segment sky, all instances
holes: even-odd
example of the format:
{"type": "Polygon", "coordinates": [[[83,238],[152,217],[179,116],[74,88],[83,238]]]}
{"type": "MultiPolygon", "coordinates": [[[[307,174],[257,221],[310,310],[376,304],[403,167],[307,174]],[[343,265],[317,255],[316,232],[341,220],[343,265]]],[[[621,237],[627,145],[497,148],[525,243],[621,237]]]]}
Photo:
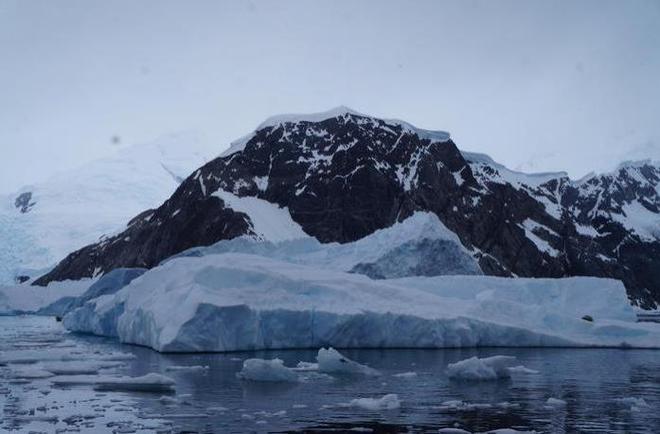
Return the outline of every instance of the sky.
{"type": "Polygon", "coordinates": [[[660,1],[561,0],[315,1],[19,0],[0,0],[0,194],[113,153],[126,146],[182,131],[196,131],[221,152],[233,140],[252,131],[264,119],[274,114],[319,112],[342,104],[369,115],[403,119],[423,128],[449,131],[460,149],[486,153],[512,169],[527,171],[567,171],[571,177],[610,170],[625,159],[660,158],[660,1]]]}

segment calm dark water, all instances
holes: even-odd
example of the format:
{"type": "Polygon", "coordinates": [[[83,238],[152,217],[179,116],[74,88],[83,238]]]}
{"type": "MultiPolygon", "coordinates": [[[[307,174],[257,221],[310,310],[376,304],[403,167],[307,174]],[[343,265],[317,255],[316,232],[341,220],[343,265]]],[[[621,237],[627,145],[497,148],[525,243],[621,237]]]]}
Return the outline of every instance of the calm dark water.
{"type": "Polygon", "coordinates": [[[42,362],[0,365],[0,432],[76,430],[80,432],[332,432],[363,428],[379,432],[437,432],[439,428],[456,426],[474,432],[510,427],[520,430],[554,433],[660,433],[660,352],[651,350],[577,349],[363,350],[342,350],[346,356],[379,370],[383,374],[377,377],[336,378],[310,374],[300,382],[291,384],[252,383],[238,380],[236,375],[246,357],[281,358],[287,366],[294,366],[300,361],[315,361],[316,351],[276,351],[226,354],[160,354],[145,348],[118,344],[108,339],[68,334],[51,318],[29,317],[1,317],[0,324],[0,357],[30,348],[39,357],[64,351],[89,362],[112,352],[132,353],[136,358],[104,373],[136,376],[156,372],[176,379],[176,393],[163,398],[161,393],[99,392],[86,385],[63,387],[52,386],[49,378],[20,378],[15,372],[37,371],[42,362]],[[484,357],[497,354],[516,355],[521,365],[539,372],[514,374],[511,380],[475,383],[449,381],[445,372],[447,364],[473,356],[484,357]],[[379,397],[391,393],[397,394],[402,403],[400,409],[372,411],[347,405],[354,398],[379,397]],[[168,371],[167,366],[209,365],[207,372],[168,371]],[[551,397],[567,401],[565,406],[549,406],[546,401],[551,397]],[[464,401],[463,405],[447,404],[446,401],[464,401]],[[407,371],[416,375],[396,376],[407,371]],[[644,403],[627,398],[643,399],[644,403]]]}

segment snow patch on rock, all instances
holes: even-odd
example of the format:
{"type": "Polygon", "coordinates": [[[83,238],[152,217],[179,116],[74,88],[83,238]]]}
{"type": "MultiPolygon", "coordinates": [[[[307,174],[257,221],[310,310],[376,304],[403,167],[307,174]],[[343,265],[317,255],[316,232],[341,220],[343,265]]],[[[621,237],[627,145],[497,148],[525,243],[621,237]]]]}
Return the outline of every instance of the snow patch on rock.
{"type": "Polygon", "coordinates": [[[287,208],[281,208],[275,204],[255,197],[239,197],[229,192],[223,190],[219,190],[212,194],[223,200],[228,207],[236,211],[244,213],[248,215],[252,228],[258,239],[276,242],[281,241],[309,237],[296,222],[294,222],[287,208]]]}

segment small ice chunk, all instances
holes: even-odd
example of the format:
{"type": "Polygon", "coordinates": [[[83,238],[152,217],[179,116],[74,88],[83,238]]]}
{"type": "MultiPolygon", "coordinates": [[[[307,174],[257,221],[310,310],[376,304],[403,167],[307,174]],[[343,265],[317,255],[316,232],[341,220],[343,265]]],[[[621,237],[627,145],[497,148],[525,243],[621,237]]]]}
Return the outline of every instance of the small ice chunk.
{"type": "Polygon", "coordinates": [[[562,407],[567,405],[567,402],[561,399],[551,397],[547,399],[546,403],[548,406],[555,407],[562,407]]]}
{"type": "Polygon", "coordinates": [[[197,372],[205,372],[209,370],[209,366],[207,365],[202,366],[198,365],[188,366],[180,366],[172,365],[174,366],[169,366],[164,369],[167,371],[174,371],[197,372]]]}
{"type": "Polygon", "coordinates": [[[290,368],[286,367],[281,359],[277,359],[267,360],[254,358],[245,360],[241,371],[236,375],[241,379],[245,380],[269,382],[295,382],[299,380],[295,372],[290,368]]]}
{"type": "Polygon", "coordinates": [[[412,378],[417,377],[417,373],[412,371],[410,372],[405,372],[392,375],[395,377],[402,378],[412,378]]]}
{"type": "Polygon", "coordinates": [[[97,362],[73,361],[64,361],[60,362],[52,362],[44,364],[44,370],[48,371],[56,375],[88,375],[97,374],[100,369],[114,368],[123,364],[122,362],[107,362],[103,361],[97,362]]]}
{"type": "Polygon", "coordinates": [[[362,398],[354,399],[350,402],[350,406],[372,411],[388,410],[392,410],[399,409],[401,405],[400,401],[397,394],[387,394],[380,398],[362,398]]]}
{"type": "Polygon", "coordinates": [[[516,361],[516,357],[512,356],[507,356],[499,355],[486,358],[480,358],[474,357],[448,365],[447,371],[449,378],[457,380],[474,381],[489,381],[510,378],[510,372],[508,368],[516,361]]]}
{"type": "Polygon", "coordinates": [[[175,405],[179,403],[179,400],[173,397],[172,397],[164,395],[159,398],[159,402],[164,405],[175,405]]]}
{"type": "Polygon", "coordinates": [[[318,363],[316,363],[300,361],[295,368],[291,368],[294,370],[299,371],[318,371],[319,367],[318,363]]]}
{"type": "Polygon", "coordinates": [[[482,403],[472,403],[466,402],[459,400],[450,400],[442,403],[440,406],[436,407],[437,409],[445,411],[447,410],[456,411],[469,411],[492,408],[492,404],[482,403]]]}
{"type": "Polygon", "coordinates": [[[333,348],[327,348],[329,349],[321,348],[319,351],[317,357],[318,367],[319,371],[324,373],[347,374],[357,374],[373,376],[380,375],[378,371],[374,369],[351,360],[347,358],[333,348]]]}
{"type": "Polygon", "coordinates": [[[501,428],[503,429],[498,429],[490,431],[489,431],[485,434],[536,434],[536,431],[521,431],[510,428],[501,428]]]}
{"type": "Polygon", "coordinates": [[[468,431],[458,428],[441,428],[438,432],[441,434],[473,434],[469,431],[468,431]]]}
{"type": "Polygon", "coordinates": [[[133,360],[137,358],[138,357],[133,354],[129,353],[112,353],[108,354],[103,354],[94,358],[98,359],[96,360],[107,361],[126,361],[133,360]]]}
{"type": "Polygon", "coordinates": [[[518,366],[508,367],[509,372],[513,374],[537,374],[540,372],[539,371],[531,369],[528,368],[522,365],[518,366]]]}
{"type": "Polygon", "coordinates": [[[649,408],[648,404],[643,398],[631,397],[623,397],[625,398],[620,398],[615,401],[624,405],[629,406],[632,411],[641,411],[642,409],[649,408]]]}
{"type": "Polygon", "coordinates": [[[52,373],[45,370],[34,368],[22,368],[18,369],[14,369],[11,373],[11,377],[17,379],[39,379],[51,377],[54,375],[52,373]]]}

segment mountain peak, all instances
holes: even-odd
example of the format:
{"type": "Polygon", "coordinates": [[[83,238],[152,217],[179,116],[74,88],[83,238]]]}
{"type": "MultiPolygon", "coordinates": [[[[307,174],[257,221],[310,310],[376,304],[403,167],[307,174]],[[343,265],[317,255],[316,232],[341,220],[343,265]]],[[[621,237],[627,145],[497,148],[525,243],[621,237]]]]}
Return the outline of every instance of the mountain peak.
{"type": "Polygon", "coordinates": [[[450,135],[447,131],[434,130],[430,130],[419,128],[407,122],[397,119],[383,119],[359,112],[346,106],[341,105],[326,111],[306,114],[284,114],[272,116],[268,118],[258,126],[254,131],[243,137],[235,141],[230,143],[230,147],[220,156],[227,156],[244,149],[245,145],[254,137],[257,132],[266,128],[272,128],[287,124],[297,124],[302,122],[313,123],[319,123],[331,119],[335,119],[342,118],[346,121],[352,121],[362,125],[370,124],[375,127],[387,129],[392,126],[397,126],[401,128],[403,132],[415,134],[421,139],[425,139],[435,142],[445,142],[450,140],[450,135]]]}
{"type": "Polygon", "coordinates": [[[370,118],[371,116],[360,113],[348,107],[341,105],[326,111],[313,113],[301,114],[284,114],[272,116],[268,118],[257,127],[256,130],[260,130],[267,127],[273,127],[284,123],[309,122],[320,122],[329,119],[340,117],[344,117],[347,115],[352,115],[361,117],[370,118]]]}

